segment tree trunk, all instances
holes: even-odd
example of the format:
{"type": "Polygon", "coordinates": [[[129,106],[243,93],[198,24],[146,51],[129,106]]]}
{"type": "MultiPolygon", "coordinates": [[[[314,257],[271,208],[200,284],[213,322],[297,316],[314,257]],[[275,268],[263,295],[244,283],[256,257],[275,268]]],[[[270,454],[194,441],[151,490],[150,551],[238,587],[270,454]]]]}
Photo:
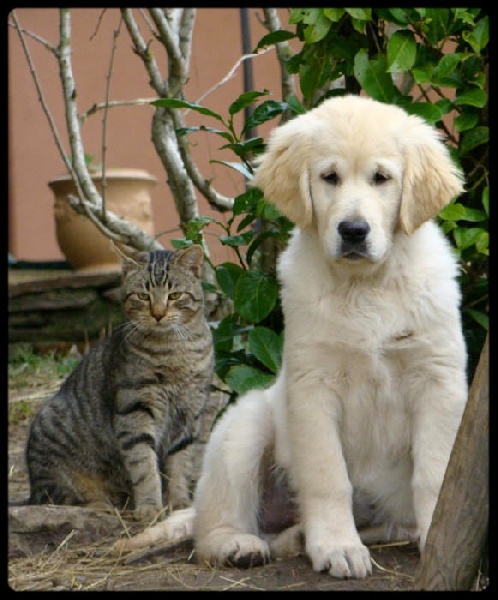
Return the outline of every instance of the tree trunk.
{"type": "Polygon", "coordinates": [[[489,431],[488,427],[489,409],[489,341],[487,336],[470,390],[468,401],[457,436],[433,517],[426,544],[415,579],[414,588],[421,590],[470,590],[476,580],[487,542],[489,502],[489,431]]]}

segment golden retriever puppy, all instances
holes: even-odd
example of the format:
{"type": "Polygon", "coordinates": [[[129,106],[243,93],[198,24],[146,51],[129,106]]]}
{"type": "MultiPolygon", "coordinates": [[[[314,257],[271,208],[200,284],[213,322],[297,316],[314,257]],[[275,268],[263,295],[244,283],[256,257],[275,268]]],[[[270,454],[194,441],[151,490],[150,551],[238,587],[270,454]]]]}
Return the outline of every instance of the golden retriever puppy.
{"type": "Polygon", "coordinates": [[[434,128],[400,108],[356,95],[328,99],[318,107],[273,130],[252,182],[296,225],[291,241],[279,259],[278,270],[285,321],[283,368],[270,389],[250,391],[228,409],[215,427],[208,444],[192,510],[175,522],[179,535],[192,530],[199,560],[249,566],[298,549],[301,538],[314,569],[338,577],[366,577],[373,569],[366,542],[414,536],[422,551],[467,396],[466,350],[462,334],[456,261],[448,242],[431,219],[462,190],[462,178],[434,128]],[[281,501],[283,492],[294,502],[294,506],[281,501]]]}

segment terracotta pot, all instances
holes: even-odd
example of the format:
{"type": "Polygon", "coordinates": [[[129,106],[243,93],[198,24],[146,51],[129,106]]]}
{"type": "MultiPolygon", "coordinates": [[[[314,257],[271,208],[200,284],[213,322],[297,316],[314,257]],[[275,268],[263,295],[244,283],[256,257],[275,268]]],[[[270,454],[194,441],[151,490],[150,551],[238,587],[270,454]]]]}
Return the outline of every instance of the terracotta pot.
{"type": "MultiPolygon", "coordinates": [[[[55,195],[54,212],[57,239],[61,250],[74,269],[88,271],[119,271],[121,264],[119,256],[114,252],[110,242],[89,219],[74,212],[66,200],[68,194],[76,194],[76,189],[70,175],[66,174],[47,182],[55,195]]],[[[106,174],[106,207],[115,214],[138,226],[148,234],[153,235],[154,231],[150,191],[157,181],[155,177],[143,170],[135,169],[107,169],[106,174]]],[[[100,194],[102,189],[100,171],[91,176],[100,194]]]]}

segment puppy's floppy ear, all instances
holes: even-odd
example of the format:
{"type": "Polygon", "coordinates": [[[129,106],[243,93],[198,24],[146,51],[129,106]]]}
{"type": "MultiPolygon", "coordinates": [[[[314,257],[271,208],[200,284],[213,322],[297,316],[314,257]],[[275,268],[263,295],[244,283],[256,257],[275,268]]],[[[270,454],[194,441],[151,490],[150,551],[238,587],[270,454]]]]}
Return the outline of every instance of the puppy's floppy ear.
{"type": "Polygon", "coordinates": [[[262,190],[267,200],[272,203],[287,217],[300,228],[304,229],[312,223],[312,202],[309,184],[308,164],[312,146],[312,137],[311,126],[305,114],[273,130],[270,136],[266,150],[259,159],[257,169],[251,185],[258,187],[262,190]]]}
{"type": "Polygon", "coordinates": [[[403,231],[410,234],[426,221],[432,218],[449,203],[452,198],[464,191],[463,184],[463,176],[451,159],[448,149],[441,140],[437,130],[418,117],[409,115],[405,130],[402,134],[402,143],[404,159],[403,189],[400,210],[399,222],[403,231]]]}

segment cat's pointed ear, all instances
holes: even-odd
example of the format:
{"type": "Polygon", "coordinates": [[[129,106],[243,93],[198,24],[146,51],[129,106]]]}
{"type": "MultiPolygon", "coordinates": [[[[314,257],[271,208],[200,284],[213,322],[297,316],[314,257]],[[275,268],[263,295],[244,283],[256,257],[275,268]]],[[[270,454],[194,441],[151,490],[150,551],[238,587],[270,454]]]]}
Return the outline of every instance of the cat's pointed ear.
{"type": "Polygon", "coordinates": [[[176,251],[173,259],[175,263],[192,272],[196,277],[200,278],[203,259],[203,248],[199,245],[193,245],[176,251]]]}

